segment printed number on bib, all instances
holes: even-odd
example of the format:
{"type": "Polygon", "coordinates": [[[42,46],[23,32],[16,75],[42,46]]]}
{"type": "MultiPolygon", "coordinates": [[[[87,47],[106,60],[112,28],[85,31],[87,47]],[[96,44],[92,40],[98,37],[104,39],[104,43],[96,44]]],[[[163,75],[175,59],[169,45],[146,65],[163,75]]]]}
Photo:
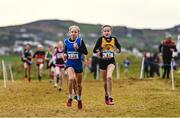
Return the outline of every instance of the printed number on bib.
{"type": "Polygon", "coordinates": [[[126,69],[128,66],[128,64],[125,64],[126,69]]]}
{"type": "Polygon", "coordinates": [[[61,53],[57,53],[57,57],[58,59],[62,58],[62,54],[61,53]]]}
{"type": "Polygon", "coordinates": [[[79,58],[78,53],[79,52],[68,52],[68,59],[78,59],[79,58]]]}
{"type": "Polygon", "coordinates": [[[44,61],[42,60],[44,59],[41,58],[37,59],[38,64],[39,63],[42,63],[44,61]]]}
{"type": "Polygon", "coordinates": [[[102,53],[102,57],[105,59],[109,59],[114,57],[114,53],[111,51],[103,51],[102,53]]]}

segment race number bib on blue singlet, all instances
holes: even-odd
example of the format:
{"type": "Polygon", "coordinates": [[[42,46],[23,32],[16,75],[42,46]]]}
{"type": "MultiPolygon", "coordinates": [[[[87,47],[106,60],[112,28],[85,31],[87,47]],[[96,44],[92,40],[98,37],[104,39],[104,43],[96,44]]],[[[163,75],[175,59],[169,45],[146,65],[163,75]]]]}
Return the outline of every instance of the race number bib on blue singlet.
{"type": "Polygon", "coordinates": [[[105,59],[109,59],[114,57],[114,53],[111,51],[103,51],[102,54],[102,58],[105,59]]]}
{"type": "Polygon", "coordinates": [[[71,51],[73,52],[68,52],[68,59],[79,59],[78,52],[75,52],[71,51]]]}

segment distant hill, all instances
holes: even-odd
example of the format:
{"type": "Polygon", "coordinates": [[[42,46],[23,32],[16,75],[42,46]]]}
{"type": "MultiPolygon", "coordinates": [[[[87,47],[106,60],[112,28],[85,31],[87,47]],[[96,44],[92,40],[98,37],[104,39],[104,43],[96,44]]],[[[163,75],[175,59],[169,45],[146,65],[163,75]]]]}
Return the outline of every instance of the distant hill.
{"type": "MultiPolygon", "coordinates": [[[[86,43],[90,45],[90,46],[94,46],[94,44],[97,39],[101,34],[101,25],[99,24],[88,24],[80,23],[72,21],[58,20],[39,20],[41,21],[37,21],[26,24],[21,25],[4,27],[0,27],[0,46],[5,46],[9,47],[14,45],[15,41],[37,41],[42,43],[46,40],[56,41],[61,40],[68,36],[67,35],[68,29],[70,25],[77,25],[80,27],[81,31],[81,35],[86,43]]],[[[122,47],[129,48],[137,48],[141,50],[156,50],[157,46],[164,37],[166,33],[171,33],[176,40],[177,35],[180,34],[180,25],[177,25],[177,26],[167,29],[154,30],[150,29],[136,29],[130,28],[123,26],[114,26],[113,29],[113,35],[115,35],[118,39],[122,46],[122,47]]]]}

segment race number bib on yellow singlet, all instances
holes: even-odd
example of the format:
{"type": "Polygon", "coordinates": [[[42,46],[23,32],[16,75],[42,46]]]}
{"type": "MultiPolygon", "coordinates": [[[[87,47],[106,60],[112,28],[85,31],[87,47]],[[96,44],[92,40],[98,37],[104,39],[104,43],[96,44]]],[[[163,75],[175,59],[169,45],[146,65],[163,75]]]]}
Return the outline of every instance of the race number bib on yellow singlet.
{"type": "Polygon", "coordinates": [[[78,52],[68,52],[68,59],[73,59],[71,60],[75,59],[79,59],[78,52]]]}
{"type": "Polygon", "coordinates": [[[114,57],[114,53],[111,51],[103,51],[102,54],[102,58],[105,59],[109,59],[114,57]]]}

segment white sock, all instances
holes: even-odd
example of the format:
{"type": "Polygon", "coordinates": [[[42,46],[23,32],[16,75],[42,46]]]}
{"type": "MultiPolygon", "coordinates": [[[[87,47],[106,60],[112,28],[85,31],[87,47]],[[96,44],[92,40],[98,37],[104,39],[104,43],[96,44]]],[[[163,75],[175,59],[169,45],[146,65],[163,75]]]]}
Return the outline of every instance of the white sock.
{"type": "Polygon", "coordinates": [[[69,99],[72,99],[72,95],[69,95],[69,99]]]}
{"type": "Polygon", "coordinates": [[[77,99],[77,100],[81,100],[81,98],[78,94],[77,99]]]}

